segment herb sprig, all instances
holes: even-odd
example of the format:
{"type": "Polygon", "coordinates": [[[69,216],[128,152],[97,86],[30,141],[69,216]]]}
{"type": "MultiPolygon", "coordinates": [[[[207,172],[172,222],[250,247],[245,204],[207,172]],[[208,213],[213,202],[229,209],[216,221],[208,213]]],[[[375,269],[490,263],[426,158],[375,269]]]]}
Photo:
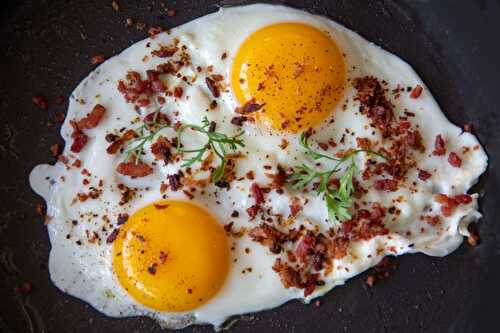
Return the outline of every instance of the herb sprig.
{"type": "Polygon", "coordinates": [[[159,109],[153,116],[151,122],[144,123],[138,128],[135,131],[138,137],[133,140],[129,145],[130,148],[127,149],[126,152],[125,162],[129,162],[133,157],[135,163],[138,164],[143,153],[145,145],[149,142],[152,143],[157,135],[162,129],[172,127],[167,123],[159,115],[159,109]]]}
{"type": "Polygon", "coordinates": [[[221,162],[219,166],[215,170],[212,176],[212,180],[216,183],[223,179],[224,173],[227,163],[227,156],[228,150],[236,151],[240,147],[245,147],[244,141],[240,138],[245,132],[240,132],[233,136],[228,136],[225,134],[215,131],[216,123],[208,121],[207,117],[204,117],[201,125],[189,124],[182,125],[178,130],[178,142],[177,151],[185,153],[196,153],[194,156],[185,160],[181,167],[189,167],[195,163],[203,161],[203,157],[208,150],[212,150],[217,155],[221,162]],[[207,136],[207,142],[202,147],[195,149],[186,149],[182,147],[181,140],[182,133],[188,128],[207,136]]]}
{"type": "Polygon", "coordinates": [[[317,160],[324,158],[330,160],[337,161],[333,168],[325,171],[317,171],[306,164],[302,164],[294,167],[294,171],[288,178],[294,183],[293,188],[297,189],[301,189],[307,186],[315,180],[320,180],[316,190],[317,195],[323,194],[326,202],[329,220],[334,221],[342,222],[351,218],[349,211],[353,201],[352,196],[354,192],[354,183],[353,185],[354,175],[359,171],[353,157],[360,153],[365,153],[377,156],[386,159],[383,155],[375,151],[361,149],[350,151],[341,158],[332,157],[318,152],[311,148],[308,142],[309,137],[306,133],[302,133],[299,138],[299,142],[304,149],[306,154],[317,160]],[[341,170],[345,170],[339,179],[339,184],[338,188],[334,187],[330,185],[330,178],[341,170]],[[351,163],[346,168],[341,167],[347,162],[351,163]]]}

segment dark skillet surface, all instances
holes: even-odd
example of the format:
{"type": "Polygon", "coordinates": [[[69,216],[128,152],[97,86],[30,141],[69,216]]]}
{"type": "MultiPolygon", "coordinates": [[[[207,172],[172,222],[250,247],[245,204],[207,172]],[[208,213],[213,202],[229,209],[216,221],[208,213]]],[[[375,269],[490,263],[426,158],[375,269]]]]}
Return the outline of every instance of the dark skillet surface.
{"type": "MultiPolygon", "coordinates": [[[[329,16],[408,61],[423,78],[449,118],[457,124],[471,123],[490,156],[489,173],[481,179],[480,193],[488,193],[480,202],[484,215],[479,228],[482,244],[474,249],[465,244],[447,258],[433,258],[420,255],[411,255],[398,258],[399,267],[390,279],[380,282],[373,288],[367,288],[364,282],[367,274],[362,274],[325,296],[319,308],[294,301],[279,308],[246,316],[230,329],[236,332],[306,331],[323,330],[331,332],[463,332],[499,330],[496,326],[500,296],[500,224],[496,219],[499,213],[497,197],[500,180],[494,170],[500,158],[499,110],[497,105],[500,44],[497,39],[500,28],[500,0],[450,1],[375,1],[340,1],[286,1],[285,4],[329,16]]],[[[75,86],[92,68],[89,59],[95,54],[113,55],[144,37],[147,33],[124,27],[125,18],[131,17],[149,24],[171,27],[216,10],[215,1],[199,1],[195,4],[164,1],[168,6],[179,10],[175,18],[159,17],[160,2],[120,0],[121,12],[112,11],[109,1],[72,1],[7,2],[2,11],[0,53],[0,168],[2,180],[0,186],[0,332],[161,332],[160,327],[150,320],[140,318],[114,319],[103,316],[84,303],[57,290],[50,281],[46,266],[50,246],[45,228],[35,213],[35,204],[41,201],[29,188],[27,176],[36,164],[54,160],[48,150],[51,144],[61,141],[57,128],[46,128],[46,121],[57,112],[66,110],[67,104],[57,106],[54,101],[59,94],[68,97],[75,86]],[[50,103],[49,111],[41,111],[31,103],[31,95],[43,94],[50,103]],[[28,296],[15,288],[25,281],[31,282],[34,288],[28,296]]],[[[186,329],[193,332],[210,332],[211,326],[186,329]]]]}

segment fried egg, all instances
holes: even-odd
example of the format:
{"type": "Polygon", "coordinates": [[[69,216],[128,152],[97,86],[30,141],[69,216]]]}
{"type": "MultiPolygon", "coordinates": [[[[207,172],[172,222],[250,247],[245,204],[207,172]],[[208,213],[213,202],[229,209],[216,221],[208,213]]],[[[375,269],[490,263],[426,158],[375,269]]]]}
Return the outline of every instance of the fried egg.
{"type": "Polygon", "coordinates": [[[47,203],[47,228],[52,246],[49,261],[50,278],[59,289],[88,303],[110,317],[149,316],[168,329],[206,323],[218,328],[231,316],[277,307],[292,299],[312,300],[378,263],[385,256],[419,252],[434,256],[445,256],[461,245],[469,223],[478,220],[477,194],[465,194],[487,168],[487,156],[475,137],[448,121],[424,83],[406,62],[329,19],[284,6],[260,5],[226,8],[138,42],[100,65],[74,89],[61,134],[67,144],[56,165],[39,165],[30,173],[30,185],[47,203]],[[316,171],[335,169],[330,188],[340,191],[343,173],[352,172],[356,192],[343,212],[345,219],[336,219],[329,215],[327,197],[317,192],[321,177],[302,188],[282,179],[303,164],[316,171]],[[244,144],[227,150],[229,165],[223,166],[225,177],[214,185],[214,174],[221,162],[215,149],[205,151],[199,160],[191,160],[206,143],[207,133],[194,130],[191,125],[202,126],[204,119],[211,125],[205,131],[238,138],[244,144]],[[148,140],[147,121],[169,118],[148,140]],[[400,154],[408,154],[408,159],[397,162],[392,135],[402,139],[400,154]],[[356,167],[336,166],[339,158],[364,146],[347,161],[356,167]],[[310,149],[327,157],[308,154],[301,135],[306,132],[310,149]],[[161,136],[171,145],[154,147],[161,136]],[[110,154],[113,143],[119,148],[110,154]],[[178,130],[188,124],[181,136],[178,130]]]}

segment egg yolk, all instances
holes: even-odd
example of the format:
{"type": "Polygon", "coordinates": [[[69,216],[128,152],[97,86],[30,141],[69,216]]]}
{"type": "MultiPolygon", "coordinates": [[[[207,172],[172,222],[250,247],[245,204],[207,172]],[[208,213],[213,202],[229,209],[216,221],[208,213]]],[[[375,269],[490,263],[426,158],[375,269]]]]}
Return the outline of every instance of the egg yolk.
{"type": "Polygon", "coordinates": [[[333,39],[320,30],[308,25],[296,23],[280,23],[265,27],[255,32],[246,39],[240,47],[234,59],[231,71],[231,83],[233,91],[240,104],[243,105],[253,99],[256,103],[265,105],[254,114],[258,122],[277,130],[295,133],[315,126],[323,121],[332,111],[343,95],[346,84],[346,71],[343,55],[333,39]]]}
{"type": "Polygon", "coordinates": [[[220,290],[228,273],[230,257],[228,241],[221,225],[205,210],[188,202],[178,201],[160,201],[144,207],[133,214],[121,228],[114,243],[113,256],[113,266],[117,277],[121,284],[134,299],[149,308],[162,311],[179,312],[195,309],[212,298],[220,290]]]}

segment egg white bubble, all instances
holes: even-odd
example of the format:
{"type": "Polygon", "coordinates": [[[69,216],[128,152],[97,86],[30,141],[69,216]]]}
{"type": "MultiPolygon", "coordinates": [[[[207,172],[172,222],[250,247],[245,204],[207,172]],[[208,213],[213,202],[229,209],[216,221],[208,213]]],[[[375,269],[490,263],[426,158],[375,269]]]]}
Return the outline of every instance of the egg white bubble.
{"type": "MultiPolygon", "coordinates": [[[[107,316],[118,317],[142,315],[154,318],[164,327],[180,328],[193,324],[207,323],[220,327],[229,317],[276,307],[290,300],[303,298],[303,290],[284,287],[272,267],[277,255],[245,236],[233,239],[232,264],[225,284],[215,297],[195,310],[184,313],[171,313],[151,310],[132,299],[121,286],[113,272],[112,245],[103,240],[89,244],[87,234],[110,226],[102,220],[105,214],[114,225],[119,213],[132,214],[142,207],[161,198],[160,185],[166,176],[177,172],[182,162],[165,165],[157,163],[151,175],[133,180],[114,171],[124,156],[107,154],[106,134],[123,127],[130,128],[135,119],[160,108],[167,114],[178,111],[181,122],[199,124],[205,116],[217,123],[217,130],[233,136],[239,129],[230,124],[237,102],[230,90],[222,94],[216,110],[206,111],[213,98],[203,78],[184,86],[184,97],[178,100],[168,99],[165,107],[156,103],[137,111],[127,103],[117,89],[117,82],[131,70],[142,73],[165,61],[156,57],[143,58],[160,44],[168,45],[176,38],[187,47],[192,63],[182,74],[193,77],[197,75],[196,66],[213,66],[213,72],[222,74],[229,84],[231,61],[243,41],[257,29],[277,22],[296,22],[308,24],[328,33],[346,55],[346,66],[349,78],[371,75],[388,82],[390,87],[422,85],[425,92],[417,99],[412,99],[405,93],[392,101],[396,113],[406,109],[416,114],[410,121],[418,126],[427,150],[418,161],[418,168],[434,171],[428,182],[416,181],[416,194],[403,187],[394,193],[382,192],[369,188],[365,198],[388,207],[394,198],[404,197],[400,205],[401,214],[396,221],[386,222],[391,233],[366,241],[352,242],[347,256],[334,262],[336,268],[324,279],[325,284],[304,300],[310,301],[378,263],[384,256],[420,252],[434,256],[445,256],[457,248],[468,234],[467,225],[480,219],[476,194],[470,204],[460,206],[437,227],[426,225],[427,233],[418,232],[423,224],[417,219],[427,210],[439,211],[439,206],[433,199],[433,195],[440,192],[452,195],[466,193],[487,168],[487,157],[475,136],[448,121],[424,83],[407,63],[348,29],[324,17],[281,6],[259,4],[241,7],[222,8],[217,12],[197,19],[159,35],[136,43],[98,67],[78,85],[72,93],[66,119],[60,132],[67,144],[63,154],[70,157],[71,131],[69,120],[83,118],[97,102],[107,108],[105,117],[98,127],[87,131],[89,142],[78,155],[83,167],[66,169],[62,163],[36,166],[30,176],[30,185],[47,203],[50,222],[47,227],[52,247],[49,260],[50,278],[59,289],[87,302],[107,316]],[[442,157],[433,156],[429,152],[438,133],[447,139],[447,149],[459,151],[464,146],[472,148],[463,158],[462,168],[454,168],[442,157]],[[89,191],[82,183],[87,177],[95,187],[102,178],[104,185],[99,199],[74,203],[76,193],[89,191]],[[119,205],[121,196],[118,184],[139,188],[139,195],[125,205],[119,205]],[[403,234],[402,230],[414,230],[409,237],[403,234]],[[92,176],[81,175],[84,167],[92,176]],[[249,266],[253,271],[241,274],[249,266]],[[221,60],[222,53],[227,53],[227,59],[221,60]],[[97,212],[96,217],[87,212],[97,212]]],[[[236,229],[256,226],[245,213],[255,200],[248,195],[251,182],[264,183],[270,182],[262,165],[270,165],[274,171],[278,165],[292,166],[309,161],[295,135],[272,132],[254,124],[244,123],[244,158],[236,164],[236,175],[244,175],[253,169],[256,180],[244,179],[212,195],[216,188],[210,184],[205,195],[196,195],[194,202],[206,208],[223,224],[233,221],[236,229]],[[278,148],[284,138],[290,143],[286,150],[278,148]],[[240,213],[238,218],[230,217],[234,209],[240,213]]],[[[359,113],[359,102],[353,101],[354,89],[349,84],[345,94],[347,101],[346,108],[332,111],[333,123],[326,122],[318,127],[315,136],[317,140],[332,138],[338,143],[347,127],[358,136],[379,140],[381,135],[371,131],[369,119],[359,113]]],[[[330,227],[324,201],[312,191],[306,194],[287,189],[281,196],[272,191],[265,197],[275,214],[289,215],[289,200],[295,196],[309,200],[295,222],[325,230],[330,227]]],[[[183,140],[187,147],[199,147],[204,139],[187,133],[183,140]]],[[[187,200],[182,191],[168,191],[168,198],[187,200]]],[[[346,136],[345,148],[356,147],[355,136],[346,136]]],[[[144,160],[152,162],[153,158],[147,145],[144,160]]],[[[174,136],[174,129],[164,129],[162,133],[168,137],[174,136]]],[[[417,180],[417,170],[408,173],[408,179],[417,180]]],[[[362,166],[366,157],[359,155],[356,162],[362,166]]],[[[183,84],[172,80],[168,85],[183,84]]]]}

